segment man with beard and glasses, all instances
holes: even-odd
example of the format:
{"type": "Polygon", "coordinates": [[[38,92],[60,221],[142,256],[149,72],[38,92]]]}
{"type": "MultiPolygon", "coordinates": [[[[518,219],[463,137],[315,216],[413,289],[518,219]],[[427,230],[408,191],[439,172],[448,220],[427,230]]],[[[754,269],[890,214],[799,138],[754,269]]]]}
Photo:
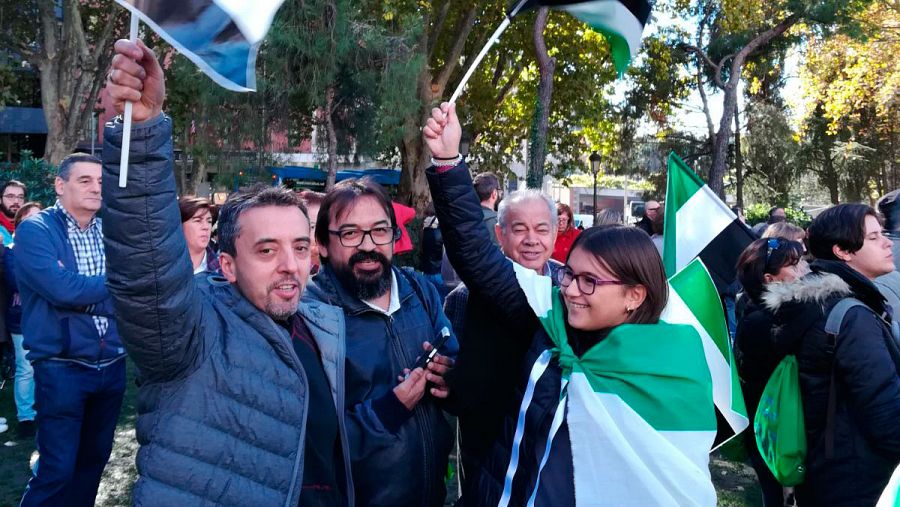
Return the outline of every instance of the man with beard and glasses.
{"type": "Polygon", "coordinates": [[[23,183],[16,180],[10,180],[5,184],[0,192],[0,227],[0,235],[2,235],[3,246],[10,246],[13,242],[13,237],[15,230],[14,220],[16,213],[26,201],[27,195],[27,188],[23,183]]]}
{"type": "Polygon", "coordinates": [[[103,193],[106,205],[104,226],[109,286],[121,323],[123,340],[139,370],[137,437],[141,445],[136,458],[139,477],[133,490],[134,505],[243,505],[319,507],[355,506],[344,412],[337,409],[345,396],[342,315],[338,309],[319,303],[299,303],[310,269],[310,221],[299,195],[282,187],[255,187],[231,194],[218,215],[220,267],[223,278],[203,272],[195,276],[180,219],[173,169],[172,121],[161,113],[165,97],[163,72],[154,54],[142,44],[119,40],[106,87],[119,113],[128,99],[134,102],[130,170],[126,189],[118,186],[123,125],[119,119],[105,126],[103,193]]]}
{"type": "Polygon", "coordinates": [[[345,371],[341,371],[347,387],[342,406],[345,410],[356,496],[370,506],[396,507],[442,506],[446,494],[444,480],[454,434],[442,411],[438,400],[448,395],[443,376],[458,348],[449,323],[441,308],[441,299],[433,285],[422,274],[392,266],[394,243],[399,237],[399,230],[390,199],[382,187],[368,178],[340,182],[326,196],[317,218],[316,238],[321,262],[321,269],[311,280],[304,299],[342,309],[346,352],[345,371]],[[445,332],[449,337],[435,360],[442,368],[432,370],[433,362],[424,376],[418,368],[407,376],[419,356],[429,351],[445,332]]]}

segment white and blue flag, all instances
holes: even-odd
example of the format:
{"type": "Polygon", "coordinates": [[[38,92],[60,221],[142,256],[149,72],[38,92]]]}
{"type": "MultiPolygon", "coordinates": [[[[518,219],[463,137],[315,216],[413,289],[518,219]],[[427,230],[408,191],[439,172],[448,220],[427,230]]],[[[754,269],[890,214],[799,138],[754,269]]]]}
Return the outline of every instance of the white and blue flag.
{"type": "Polygon", "coordinates": [[[227,89],[235,91],[254,91],[256,87],[255,66],[258,49],[269,29],[276,13],[284,0],[142,0],[115,0],[137,16],[177,50],[192,61],[217,83],[227,89]]]}

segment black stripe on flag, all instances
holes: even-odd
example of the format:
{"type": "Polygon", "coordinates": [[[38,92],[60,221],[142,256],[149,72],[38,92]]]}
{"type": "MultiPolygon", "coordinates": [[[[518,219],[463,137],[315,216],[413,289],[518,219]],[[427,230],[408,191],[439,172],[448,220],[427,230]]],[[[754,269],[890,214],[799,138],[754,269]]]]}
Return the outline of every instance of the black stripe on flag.
{"type": "MultiPolygon", "coordinates": [[[[629,10],[641,24],[642,26],[646,25],[650,16],[651,6],[647,0],[604,0],[607,1],[615,1],[621,4],[629,10]]],[[[552,8],[557,8],[575,4],[588,3],[592,0],[530,0],[523,6],[522,11],[545,6],[552,8]]],[[[514,0],[507,12],[508,14],[515,6],[519,0],[514,0]]]]}
{"type": "Polygon", "coordinates": [[[756,237],[748,227],[736,219],[719,233],[700,253],[699,257],[706,266],[720,294],[724,292],[734,281],[736,277],[736,266],[738,258],[743,251],[756,237]]]}

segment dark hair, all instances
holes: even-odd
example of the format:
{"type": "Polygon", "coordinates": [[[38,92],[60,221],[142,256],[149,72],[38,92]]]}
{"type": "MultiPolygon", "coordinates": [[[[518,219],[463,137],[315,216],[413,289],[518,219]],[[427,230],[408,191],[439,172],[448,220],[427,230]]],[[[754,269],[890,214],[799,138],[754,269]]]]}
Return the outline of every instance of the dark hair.
{"type": "Polygon", "coordinates": [[[196,215],[199,210],[205,209],[211,212],[211,205],[208,199],[203,198],[196,196],[183,196],[178,199],[179,209],[181,217],[181,222],[184,223],[188,221],[196,215]]]}
{"type": "Polygon", "coordinates": [[[898,206],[898,197],[900,197],[900,190],[895,190],[886,194],[880,198],[877,204],[878,210],[882,215],[884,222],[884,226],[887,231],[894,231],[900,228],[900,206],[898,206]]]}
{"type": "Polygon", "coordinates": [[[752,242],[739,256],[736,267],[737,271],[737,276],[745,291],[753,301],[759,302],[765,287],[765,274],[776,275],[784,267],[796,265],[802,258],[804,252],[802,243],[781,237],[758,239],[752,242]],[[770,253],[769,240],[776,242],[770,253]]]}
{"type": "Polygon", "coordinates": [[[557,203],[556,205],[558,217],[564,214],[568,216],[568,221],[567,228],[575,228],[573,212],[570,206],[566,204],[562,203],[557,203]]]}
{"type": "Polygon", "coordinates": [[[780,206],[773,206],[768,212],[768,217],[771,218],[772,218],[774,214],[777,210],[781,209],[783,210],[784,208],[780,206]]]}
{"type": "Polygon", "coordinates": [[[14,219],[14,228],[17,228],[24,218],[29,212],[31,210],[35,208],[39,210],[44,209],[41,203],[35,201],[31,201],[24,204],[19,208],[15,214],[14,219]]]}
{"type": "Polygon", "coordinates": [[[482,202],[488,200],[493,192],[500,189],[499,178],[494,173],[488,172],[477,174],[473,181],[476,193],[482,202]]]}
{"type": "Polygon", "coordinates": [[[839,260],[832,251],[835,244],[849,253],[853,253],[861,249],[864,243],[865,235],[865,220],[867,216],[873,216],[881,222],[880,218],[872,207],[862,204],[839,204],[824,211],[813,220],[808,229],[808,239],[809,251],[815,258],[825,260],[839,260]]]}
{"type": "Polygon", "coordinates": [[[332,216],[336,219],[342,216],[358,199],[368,196],[375,198],[389,218],[392,227],[396,229],[396,218],[390,198],[385,189],[371,178],[364,177],[357,179],[347,179],[337,184],[326,194],[319,211],[316,222],[317,224],[315,232],[316,242],[320,245],[329,245],[332,216]]]}
{"type": "Polygon", "coordinates": [[[10,187],[17,187],[22,189],[27,199],[27,188],[25,184],[20,181],[16,180],[8,180],[3,186],[0,190],[0,194],[5,194],[6,189],[10,187]]]}
{"type": "Polygon", "coordinates": [[[569,257],[577,249],[581,249],[595,256],[611,273],[628,286],[642,285],[647,289],[647,295],[645,301],[627,317],[626,323],[641,324],[656,323],[667,303],[668,293],[668,286],[664,268],[659,253],[648,235],[641,229],[619,225],[607,225],[588,228],[577,237],[569,253],[569,257]]]}
{"type": "Polygon", "coordinates": [[[102,162],[99,158],[89,154],[81,153],[74,153],[67,156],[61,161],[58,169],[57,176],[66,181],[68,181],[71,171],[72,166],[77,163],[84,163],[84,162],[96,164],[102,166],[102,162]]]}
{"type": "Polygon", "coordinates": [[[218,234],[220,251],[235,257],[236,253],[235,242],[240,233],[240,216],[245,212],[251,209],[270,206],[285,207],[297,207],[308,220],[308,213],[305,206],[299,196],[294,192],[281,186],[273,187],[261,183],[231,194],[221,208],[219,213],[218,234]]]}

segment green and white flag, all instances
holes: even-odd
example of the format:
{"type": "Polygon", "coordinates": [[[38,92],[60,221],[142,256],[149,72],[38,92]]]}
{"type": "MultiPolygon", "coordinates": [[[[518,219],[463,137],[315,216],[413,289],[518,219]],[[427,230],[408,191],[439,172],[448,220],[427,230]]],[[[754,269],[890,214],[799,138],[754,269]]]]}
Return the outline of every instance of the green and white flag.
{"type": "Polygon", "coordinates": [[[687,324],[696,329],[702,339],[705,358],[712,378],[713,396],[717,410],[729,424],[731,434],[720,435],[720,443],[741,432],[749,426],[749,421],[732,352],[730,340],[726,328],[723,311],[718,294],[710,276],[701,260],[695,259],[668,281],[670,288],[667,306],[660,319],[672,324],[687,324]]]}
{"type": "MultiPolygon", "coordinates": [[[[568,426],[574,470],[573,488],[577,506],[714,506],[717,498],[708,469],[709,455],[716,433],[716,420],[713,402],[713,388],[703,343],[694,326],[663,322],[652,325],[619,325],[605,338],[579,357],[571,349],[566,334],[564,304],[559,289],[551,286],[550,279],[514,264],[519,283],[554,345],[536,361],[523,399],[501,506],[509,505],[512,485],[518,466],[519,447],[522,443],[524,423],[535,387],[553,357],[557,359],[563,373],[560,401],[546,442],[551,443],[564,418],[568,426]]],[[[542,468],[551,452],[548,443],[528,506],[533,504],[542,468]]]]}
{"type": "Polygon", "coordinates": [[[740,221],[728,206],[701,180],[697,174],[672,152],[669,157],[665,207],[663,260],[667,276],[672,277],[696,258],[701,258],[720,291],[732,283],[736,276],[736,262],[740,254],[755,238],[750,229],[740,221]]]}
{"type": "Polygon", "coordinates": [[[897,467],[885,489],[877,502],[876,507],[900,507],[900,467],[897,467]]]}
{"type": "Polygon", "coordinates": [[[651,4],[646,0],[527,0],[520,7],[522,11],[540,7],[548,7],[565,11],[587,24],[594,30],[604,35],[609,43],[613,61],[619,75],[623,75],[632,60],[639,51],[644,26],[648,23],[651,11],[651,4]]]}

